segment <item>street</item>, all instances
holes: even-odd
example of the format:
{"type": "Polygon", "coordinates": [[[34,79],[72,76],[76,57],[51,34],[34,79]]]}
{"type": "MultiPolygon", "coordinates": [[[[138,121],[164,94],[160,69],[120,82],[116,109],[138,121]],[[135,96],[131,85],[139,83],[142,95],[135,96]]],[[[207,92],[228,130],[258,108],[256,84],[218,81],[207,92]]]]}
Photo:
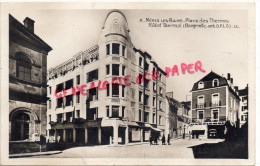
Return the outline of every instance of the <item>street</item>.
{"type": "Polygon", "coordinates": [[[159,145],[151,145],[147,142],[140,144],[135,144],[131,143],[128,145],[110,146],[104,145],[98,146],[94,146],[76,147],[64,150],[59,154],[49,155],[35,156],[32,158],[190,158],[190,159],[194,158],[193,149],[192,147],[204,144],[216,144],[225,140],[217,139],[199,140],[177,139],[179,140],[171,140],[171,145],[161,145],[161,142],[159,142],[159,145]]]}

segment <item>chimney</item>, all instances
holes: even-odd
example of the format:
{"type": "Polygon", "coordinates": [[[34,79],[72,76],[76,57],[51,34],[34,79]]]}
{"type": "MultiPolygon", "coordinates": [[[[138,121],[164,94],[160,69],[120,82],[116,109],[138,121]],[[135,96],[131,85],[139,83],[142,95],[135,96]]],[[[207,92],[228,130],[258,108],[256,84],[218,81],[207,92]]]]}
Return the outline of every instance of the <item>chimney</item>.
{"type": "Polygon", "coordinates": [[[230,80],[230,76],[231,77],[229,72],[227,75],[227,80],[230,80]]]}
{"type": "Polygon", "coordinates": [[[230,79],[231,83],[232,85],[233,83],[233,78],[230,79]]]}
{"type": "Polygon", "coordinates": [[[234,88],[237,92],[238,90],[238,86],[234,86],[234,88]]]}
{"type": "Polygon", "coordinates": [[[26,17],[23,22],[24,22],[24,26],[30,31],[34,33],[34,23],[35,21],[27,17],[26,17]]]}

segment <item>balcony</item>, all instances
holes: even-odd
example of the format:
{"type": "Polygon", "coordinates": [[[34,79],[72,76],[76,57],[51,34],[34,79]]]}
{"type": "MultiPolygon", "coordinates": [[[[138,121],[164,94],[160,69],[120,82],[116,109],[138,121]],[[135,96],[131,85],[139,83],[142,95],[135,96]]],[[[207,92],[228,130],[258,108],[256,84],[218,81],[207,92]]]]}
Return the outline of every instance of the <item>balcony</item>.
{"type": "Polygon", "coordinates": [[[205,108],[206,107],[206,103],[198,103],[197,105],[196,103],[196,108],[205,108]]]}
{"type": "Polygon", "coordinates": [[[221,106],[221,101],[217,101],[213,102],[210,102],[210,107],[217,107],[221,106]]]}

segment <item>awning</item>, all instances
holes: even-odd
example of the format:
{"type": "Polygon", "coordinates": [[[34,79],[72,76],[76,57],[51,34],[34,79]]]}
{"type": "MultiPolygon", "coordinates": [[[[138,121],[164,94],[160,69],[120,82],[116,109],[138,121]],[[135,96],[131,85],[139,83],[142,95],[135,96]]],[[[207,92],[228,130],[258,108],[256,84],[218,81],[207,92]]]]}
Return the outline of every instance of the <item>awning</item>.
{"type": "Polygon", "coordinates": [[[154,127],[150,124],[145,124],[145,127],[148,127],[152,129],[152,130],[159,131],[163,131],[161,129],[154,127]]]}
{"type": "Polygon", "coordinates": [[[134,126],[138,127],[139,125],[135,122],[127,122],[126,124],[129,126],[134,126]]]}
{"type": "Polygon", "coordinates": [[[153,130],[161,132],[162,130],[158,128],[152,128],[153,130]]]}

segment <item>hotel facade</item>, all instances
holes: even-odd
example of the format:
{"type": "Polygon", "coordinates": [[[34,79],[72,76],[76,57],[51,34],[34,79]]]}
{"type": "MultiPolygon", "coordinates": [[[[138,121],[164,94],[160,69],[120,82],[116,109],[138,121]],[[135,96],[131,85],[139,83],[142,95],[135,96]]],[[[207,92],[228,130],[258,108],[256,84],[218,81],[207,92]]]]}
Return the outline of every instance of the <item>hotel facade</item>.
{"type": "Polygon", "coordinates": [[[192,99],[191,104],[192,112],[191,121],[189,129],[193,136],[193,138],[224,138],[226,127],[225,125],[228,120],[232,126],[239,127],[239,103],[240,101],[238,89],[237,87],[233,85],[233,79],[229,73],[228,73],[226,78],[215,73],[211,71],[211,72],[194,84],[191,92],[192,94],[192,99]]]}
{"type": "Polygon", "coordinates": [[[148,141],[150,135],[162,135],[165,129],[165,111],[166,99],[165,95],[166,87],[166,74],[157,64],[148,53],[140,50],[133,45],[130,38],[127,20],[125,16],[121,11],[114,10],[109,12],[105,20],[99,40],[98,44],[83,52],[80,52],[61,64],[48,70],[48,84],[47,95],[48,99],[47,106],[47,134],[48,142],[64,142],[74,144],[94,145],[97,144],[124,144],[137,141],[148,141]]]}

